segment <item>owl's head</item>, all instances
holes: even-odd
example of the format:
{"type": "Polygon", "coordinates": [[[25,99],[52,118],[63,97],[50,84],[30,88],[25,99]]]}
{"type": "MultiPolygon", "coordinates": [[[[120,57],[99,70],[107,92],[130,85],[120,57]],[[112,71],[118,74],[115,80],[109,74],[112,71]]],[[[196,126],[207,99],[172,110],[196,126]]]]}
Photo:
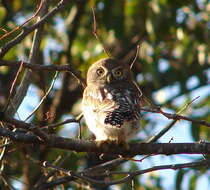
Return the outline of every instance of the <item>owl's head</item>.
{"type": "Polygon", "coordinates": [[[88,71],[87,76],[87,84],[91,83],[100,84],[110,84],[121,81],[130,81],[131,79],[131,72],[129,66],[115,59],[111,58],[104,58],[92,64],[88,71]]]}

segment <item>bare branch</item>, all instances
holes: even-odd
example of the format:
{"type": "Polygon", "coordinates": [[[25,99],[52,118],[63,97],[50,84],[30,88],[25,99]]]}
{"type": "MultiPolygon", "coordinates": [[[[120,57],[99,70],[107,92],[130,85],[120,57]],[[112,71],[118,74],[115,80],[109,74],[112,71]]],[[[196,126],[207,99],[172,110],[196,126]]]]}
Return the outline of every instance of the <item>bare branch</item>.
{"type": "Polygon", "coordinates": [[[210,127],[210,123],[204,120],[197,120],[184,116],[177,114],[173,114],[162,111],[161,108],[160,109],[159,107],[154,109],[148,108],[141,108],[142,111],[150,112],[154,113],[158,113],[163,115],[169,119],[172,119],[176,121],[178,120],[182,120],[191,121],[189,122],[195,123],[209,127],[210,127]]]}
{"type": "Polygon", "coordinates": [[[180,164],[167,165],[155,166],[147,169],[135,171],[133,172],[108,172],[108,175],[121,174],[121,175],[123,174],[127,176],[121,179],[108,182],[104,181],[98,181],[97,183],[103,184],[106,185],[112,185],[117,184],[124,183],[128,181],[133,179],[135,177],[139,175],[140,175],[154,171],[170,169],[175,170],[179,169],[188,168],[205,167],[209,166],[210,162],[209,160],[203,160],[199,161],[193,162],[188,163],[180,164]]]}
{"type": "Polygon", "coordinates": [[[45,126],[41,126],[41,128],[53,128],[69,123],[79,123],[83,116],[83,114],[80,114],[79,117],[78,115],[76,119],[67,119],[64,121],[58,123],[50,124],[45,126]]]}
{"type": "Polygon", "coordinates": [[[95,37],[99,42],[102,46],[104,51],[108,56],[109,57],[110,57],[110,53],[109,52],[105,47],[102,41],[98,35],[97,30],[97,23],[94,9],[92,6],[91,11],[92,9],[93,19],[93,33],[95,37]]]}
{"type": "Polygon", "coordinates": [[[22,24],[19,26],[18,26],[9,32],[6,31],[6,33],[0,37],[0,40],[2,40],[7,37],[11,34],[18,30],[19,30],[25,25],[31,21],[32,19],[36,17],[41,9],[41,8],[43,4],[43,0],[41,0],[40,4],[39,4],[37,9],[35,13],[33,14],[35,15],[33,15],[22,24]]]}
{"type": "MultiPolygon", "coordinates": [[[[66,179],[62,183],[76,179],[84,180],[84,181],[97,184],[101,184],[107,186],[113,185],[116,184],[124,183],[131,180],[136,176],[155,171],[162,170],[170,169],[175,170],[179,169],[188,168],[204,167],[209,166],[210,162],[209,160],[201,160],[201,161],[179,164],[167,165],[155,166],[147,169],[134,171],[130,172],[120,172],[122,171],[117,172],[113,172],[109,171],[104,173],[98,172],[96,172],[90,173],[88,169],[85,170],[81,172],[76,172],[71,170],[67,170],[63,168],[61,168],[49,163],[50,162],[45,162],[43,163],[44,167],[48,167],[58,171],[60,171],[71,177],[64,177],[63,180],[66,179]],[[126,176],[121,178],[121,179],[109,181],[103,180],[97,180],[93,177],[97,176],[101,176],[100,175],[109,177],[113,175],[126,175],[126,176]]],[[[48,188],[54,186],[59,184],[54,182],[58,181],[58,180],[55,180],[42,185],[47,186],[48,184],[48,188]]],[[[60,179],[59,179],[60,182],[62,180],[60,179]]]]}
{"type": "Polygon", "coordinates": [[[22,63],[21,63],[16,75],[13,82],[9,93],[9,98],[8,96],[7,102],[4,109],[4,113],[6,111],[10,103],[11,96],[12,97],[15,93],[14,94],[14,89],[15,89],[17,85],[17,81],[18,77],[19,76],[21,71],[22,71],[23,65],[22,63]]]}
{"type": "Polygon", "coordinates": [[[16,67],[20,65],[21,64],[23,64],[23,67],[28,68],[34,70],[51,71],[59,71],[68,72],[72,75],[79,81],[80,81],[84,88],[86,85],[85,79],[81,76],[81,73],[73,68],[70,64],[66,65],[42,65],[27,63],[29,62],[18,61],[0,60],[0,66],[7,66],[16,67]]]}
{"type": "MultiPolygon", "coordinates": [[[[80,152],[92,152],[112,154],[120,155],[125,156],[130,156],[146,154],[168,154],[166,155],[175,154],[210,154],[210,143],[153,143],[130,143],[130,148],[127,150],[124,148],[114,144],[110,148],[105,145],[100,146],[97,142],[93,141],[87,141],[75,139],[67,138],[60,137],[55,135],[47,135],[47,139],[41,140],[36,135],[25,133],[12,132],[12,131],[2,128],[0,128],[0,134],[1,136],[10,138],[12,140],[21,142],[26,143],[36,143],[45,145],[52,148],[58,148],[62,149],[75,151],[80,152]]],[[[2,116],[1,115],[0,121],[7,123],[13,124],[15,127],[19,127],[24,128],[23,127],[30,129],[31,125],[24,122],[2,116]]]]}
{"type": "Polygon", "coordinates": [[[130,71],[132,69],[133,65],[137,59],[139,54],[140,45],[137,45],[136,55],[135,56],[130,66],[130,71]]]}
{"type": "Polygon", "coordinates": [[[173,121],[166,126],[158,133],[150,138],[145,142],[148,142],[146,143],[155,142],[161,137],[168,131],[172,128],[177,121],[175,121],[177,120],[173,121]]]}
{"type": "Polygon", "coordinates": [[[9,190],[16,190],[11,184],[10,180],[6,178],[8,177],[7,176],[2,174],[1,174],[0,178],[1,178],[6,187],[8,187],[9,190]]]}
{"type": "Polygon", "coordinates": [[[50,182],[43,183],[36,187],[31,190],[39,190],[48,189],[53,187],[59,185],[69,182],[75,179],[74,177],[70,176],[67,176],[58,178],[57,179],[50,182]]]}
{"type": "MultiPolygon", "coordinates": [[[[52,170],[54,171],[50,171],[47,175],[42,175],[35,185],[34,184],[34,188],[31,190],[35,190],[39,189],[40,186],[43,186],[43,182],[44,184],[48,179],[54,175],[55,175],[56,171],[57,170],[52,170]]],[[[63,158],[61,156],[57,157],[57,159],[52,163],[54,164],[58,164],[56,165],[60,166],[68,159],[70,154],[69,154],[63,158]]],[[[44,164],[39,162],[41,161],[33,161],[39,164],[43,165],[44,164]]],[[[44,189],[46,188],[41,188],[44,189]]]]}
{"type": "Polygon", "coordinates": [[[24,120],[26,121],[37,111],[46,98],[49,94],[53,87],[57,77],[58,73],[59,72],[56,72],[54,77],[53,78],[52,82],[49,88],[45,94],[42,98],[39,103],[36,107],[32,112],[33,113],[28,114],[30,115],[24,120]]]}
{"type": "Polygon", "coordinates": [[[176,113],[179,114],[180,114],[184,111],[195,101],[199,98],[201,97],[199,96],[196,97],[189,102],[188,102],[176,113]]]}
{"type": "MultiPolygon", "coordinates": [[[[147,143],[154,142],[155,142],[161,137],[168,131],[172,128],[177,121],[178,120],[175,120],[173,121],[166,126],[157,134],[153,136],[146,141],[147,143]]],[[[179,113],[181,113],[190,106],[193,102],[199,98],[199,96],[195,98],[182,107],[178,112],[179,113]]],[[[154,107],[156,108],[157,107],[153,106],[154,107]]]]}
{"type": "MultiPolygon", "coordinates": [[[[8,106],[7,113],[9,113],[12,115],[15,113],[26,95],[28,89],[31,82],[31,70],[29,70],[27,69],[24,74],[23,78],[15,95],[11,100],[11,105],[8,106]]],[[[35,64],[35,59],[39,50],[43,29],[43,25],[40,25],[36,30],[34,34],[33,39],[32,45],[29,58],[29,62],[33,64],[34,62],[35,64]]],[[[40,10],[38,13],[39,15],[37,19],[37,23],[38,23],[43,15],[47,12],[48,6],[48,1],[50,0],[43,0],[43,6],[41,6],[40,10]]]]}

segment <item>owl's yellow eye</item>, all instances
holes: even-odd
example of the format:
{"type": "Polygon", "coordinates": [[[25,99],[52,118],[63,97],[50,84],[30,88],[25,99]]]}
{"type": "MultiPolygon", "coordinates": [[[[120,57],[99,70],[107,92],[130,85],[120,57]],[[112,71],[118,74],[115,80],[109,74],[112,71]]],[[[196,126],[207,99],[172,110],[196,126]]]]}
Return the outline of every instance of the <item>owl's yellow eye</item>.
{"type": "Polygon", "coordinates": [[[122,70],[116,70],[114,73],[115,76],[117,77],[121,77],[123,73],[122,70]]]}
{"type": "Polygon", "coordinates": [[[104,69],[100,68],[98,69],[96,70],[98,71],[96,71],[99,76],[103,75],[104,73],[104,69]]]}

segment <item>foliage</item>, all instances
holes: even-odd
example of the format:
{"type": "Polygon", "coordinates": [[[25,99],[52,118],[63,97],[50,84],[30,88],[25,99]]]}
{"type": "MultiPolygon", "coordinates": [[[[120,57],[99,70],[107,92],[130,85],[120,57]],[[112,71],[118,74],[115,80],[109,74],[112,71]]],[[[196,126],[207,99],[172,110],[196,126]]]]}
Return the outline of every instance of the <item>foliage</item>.
{"type": "MultiPolygon", "coordinates": [[[[41,36],[41,42],[32,60],[30,52],[35,31],[25,36],[22,41],[10,49],[1,59],[8,60],[22,60],[36,64],[45,65],[60,65],[69,64],[75,71],[80,71],[83,77],[91,64],[101,58],[109,56],[104,52],[104,47],[112,56],[130,64],[135,57],[137,44],[141,44],[139,54],[133,68],[133,74],[145,97],[156,104],[173,113],[180,113],[193,119],[210,121],[209,109],[210,95],[209,83],[210,45],[210,4],[208,0],[172,0],[123,0],[119,1],[101,0],[88,1],[84,0],[76,0],[67,2],[63,8],[45,22],[41,36]],[[91,9],[94,5],[97,22],[97,34],[101,41],[97,40],[93,34],[93,17],[91,9]],[[185,109],[186,105],[198,96],[200,97],[185,109]]],[[[53,149],[39,145],[26,145],[22,143],[12,143],[8,139],[9,145],[2,148],[1,167],[1,179],[0,186],[4,189],[13,189],[9,186],[17,186],[17,180],[22,181],[21,185],[22,189],[32,189],[42,175],[50,171],[38,166],[37,160],[54,162],[63,168],[78,171],[102,161],[93,160],[93,156],[82,153],[67,152],[63,150],[53,149]],[[61,160],[55,162],[61,156],[61,160]]],[[[83,87],[73,76],[66,72],[60,72],[52,89],[30,121],[36,125],[43,126],[62,121],[66,118],[75,117],[81,113],[80,105],[83,87]]],[[[34,14],[38,7],[38,1],[2,0],[0,4],[0,38],[20,25],[34,14]]],[[[48,72],[40,70],[33,70],[30,79],[30,87],[27,96],[32,96],[27,103],[25,98],[15,117],[23,120],[28,116],[38,103],[36,99],[41,100],[53,80],[54,72],[48,72]]],[[[153,113],[143,112],[142,130],[137,136],[145,140],[168,124],[167,119],[153,113]]],[[[0,110],[4,109],[8,99],[10,90],[19,67],[5,67],[0,65],[0,110]]],[[[196,184],[200,176],[207,176],[207,169],[200,170],[188,169],[186,170],[179,170],[174,178],[174,189],[181,189],[189,183],[188,190],[196,189],[196,184]]],[[[163,178],[168,179],[162,172],[150,172],[146,177],[139,176],[134,179],[134,189],[164,189],[163,178]]],[[[199,124],[179,122],[179,126],[185,128],[184,124],[189,126],[188,136],[195,141],[204,140],[208,141],[210,134],[210,129],[199,124]]],[[[55,128],[47,128],[47,132],[77,138],[78,134],[78,126],[73,123],[55,128]]],[[[118,167],[118,170],[129,171],[141,169],[142,163],[130,161],[118,167]]],[[[22,32],[21,28],[0,40],[0,46],[3,47],[22,32]]],[[[63,189],[80,189],[82,188],[77,182],[63,184],[63,189]]],[[[89,139],[91,135],[82,121],[82,138],[89,139]]],[[[49,10],[56,6],[59,1],[52,1],[46,0],[49,10]]],[[[131,189],[131,181],[117,186],[122,189],[131,189]]],[[[17,79],[17,83],[19,86],[27,69],[23,69],[17,79]]],[[[34,24],[38,15],[25,25],[30,26],[34,24]]],[[[1,145],[5,144],[5,138],[1,136],[1,145]]],[[[52,179],[65,174],[54,174],[52,179]]],[[[199,159],[190,157],[191,161],[199,159]]],[[[19,91],[15,86],[15,92],[19,91]]],[[[14,126],[8,126],[12,130],[14,126]]]]}

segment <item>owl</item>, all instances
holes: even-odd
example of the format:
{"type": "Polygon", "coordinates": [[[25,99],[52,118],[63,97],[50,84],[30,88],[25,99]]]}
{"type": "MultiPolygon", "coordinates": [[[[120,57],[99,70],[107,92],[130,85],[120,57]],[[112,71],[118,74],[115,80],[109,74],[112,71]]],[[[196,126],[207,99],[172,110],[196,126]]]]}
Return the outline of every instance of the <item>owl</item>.
{"type": "Polygon", "coordinates": [[[84,91],[83,95],[82,106],[83,114],[87,125],[89,129],[95,136],[97,141],[110,141],[119,143],[126,143],[129,138],[136,134],[139,127],[140,111],[140,100],[142,95],[141,92],[133,80],[129,66],[115,59],[111,58],[106,58],[98,61],[93,64],[89,69],[87,75],[87,86],[84,91]]]}

